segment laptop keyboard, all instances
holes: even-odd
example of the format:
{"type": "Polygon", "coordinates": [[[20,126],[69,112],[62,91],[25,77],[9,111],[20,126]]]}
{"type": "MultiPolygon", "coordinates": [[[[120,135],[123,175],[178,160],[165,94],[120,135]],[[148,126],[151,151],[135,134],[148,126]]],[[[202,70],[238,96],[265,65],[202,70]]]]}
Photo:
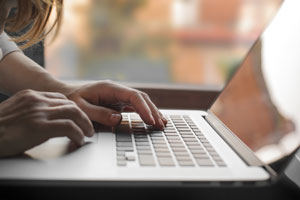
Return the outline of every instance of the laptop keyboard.
{"type": "Polygon", "coordinates": [[[121,123],[118,127],[115,127],[116,141],[117,165],[121,167],[128,166],[130,162],[137,162],[141,166],[153,167],[157,166],[166,167],[174,167],[178,166],[187,167],[226,167],[226,164],[189,116],[185,115],[173,115],[165,116],[168,120],[166,127],[163,131],[153,129],[153,127],[145,124],[137,114],[123,114],[123,119],[121,123]]]}

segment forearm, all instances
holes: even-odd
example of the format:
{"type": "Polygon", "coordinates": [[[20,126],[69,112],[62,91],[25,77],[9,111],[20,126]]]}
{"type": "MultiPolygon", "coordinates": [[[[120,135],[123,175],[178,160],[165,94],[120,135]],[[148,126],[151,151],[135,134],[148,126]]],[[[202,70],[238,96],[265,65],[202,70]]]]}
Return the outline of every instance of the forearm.
{"type": "Polygon", "coordinates": [[[31,89],[39,91],[58,92],[62,93],[67,95],[69,93],[73,90],[71,86],[64,83],[64,82],[60,81],[51,75],[44,69],[36,63],[26,56],[19,52],[14,52],[9,54],[1,60],[0,65],[0,90],[5,93],[11,95],[19,91],[26,89],[31,89]]]}

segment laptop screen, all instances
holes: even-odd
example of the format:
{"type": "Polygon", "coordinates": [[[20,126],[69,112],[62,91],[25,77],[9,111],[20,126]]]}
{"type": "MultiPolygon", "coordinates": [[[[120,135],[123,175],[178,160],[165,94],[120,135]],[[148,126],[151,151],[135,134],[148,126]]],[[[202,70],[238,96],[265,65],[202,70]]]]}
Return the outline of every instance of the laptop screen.
{"type": "Polygon", "coordinates": [[[299,1],[285,1],[274,18],[271,23],[257,41],[239,68],[238,68],[226,87],[211,107],[211,111],[232,131],[247,145],[255,152],[260,159],[267,163],[275,160],[287,154],[298,146],[300,139],[300,133],[299,129],[300,121],[300,96],[299,92],[300,80],[300,22],[299,1]]]}

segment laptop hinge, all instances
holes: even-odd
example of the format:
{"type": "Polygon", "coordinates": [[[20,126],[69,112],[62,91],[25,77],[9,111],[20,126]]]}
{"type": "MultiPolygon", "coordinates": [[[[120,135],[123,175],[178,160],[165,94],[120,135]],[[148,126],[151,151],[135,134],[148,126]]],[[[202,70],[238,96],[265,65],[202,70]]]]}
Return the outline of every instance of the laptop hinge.
{"type": "Polygon", "coordinates": [[[245,144],[223,123],[210,111],[207,111],[208,115],[204,117],[206,120],[215,130],[224,140],[240,157],[243,161],[250,166],[260,166],[265,168],[271,175],[276,176],[277,174],[271,167],[263,163],[254,153],[249,147],[245,144]]]}

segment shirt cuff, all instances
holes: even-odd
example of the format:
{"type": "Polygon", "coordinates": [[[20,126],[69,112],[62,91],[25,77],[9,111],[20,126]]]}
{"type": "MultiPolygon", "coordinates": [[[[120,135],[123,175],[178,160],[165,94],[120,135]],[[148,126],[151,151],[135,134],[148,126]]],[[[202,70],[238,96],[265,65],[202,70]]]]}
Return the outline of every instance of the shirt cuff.
{"type": "Polygon", "coordinates": [[[14,51],[20,51],[20,49],[16,44],[15,42],[11,41],[10,37],[4,32],[1,34],[0,35],[0,60],[1,60],[8,54],[14,51]]]}

